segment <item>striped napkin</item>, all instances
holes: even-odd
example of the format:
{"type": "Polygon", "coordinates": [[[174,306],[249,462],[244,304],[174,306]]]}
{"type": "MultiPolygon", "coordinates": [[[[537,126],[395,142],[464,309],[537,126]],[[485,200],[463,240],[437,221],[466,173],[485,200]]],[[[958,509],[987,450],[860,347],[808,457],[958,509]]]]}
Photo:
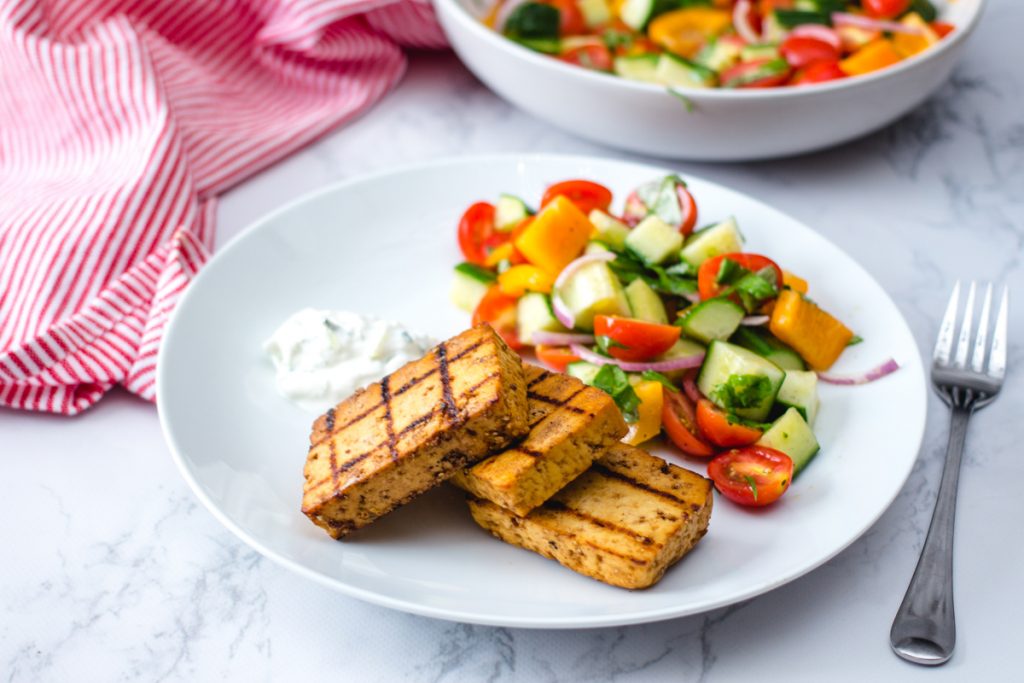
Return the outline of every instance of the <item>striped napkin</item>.
{"type": "Polygon", "coordinates": [[[406,66],[400,46],[441,47],[446,43],[426,0],[0,0],[0,406],[73,415],[92,405],[116,383],[150,401],[155,397],[155,359],[168,314],[212,248],[216,195],[365,110],[396,84],[406,66]]]}

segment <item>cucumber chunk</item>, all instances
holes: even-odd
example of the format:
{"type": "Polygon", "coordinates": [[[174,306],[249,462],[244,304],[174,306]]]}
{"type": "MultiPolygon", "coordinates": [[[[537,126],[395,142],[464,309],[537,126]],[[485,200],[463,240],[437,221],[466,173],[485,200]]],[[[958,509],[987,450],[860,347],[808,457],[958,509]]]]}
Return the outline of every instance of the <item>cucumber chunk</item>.
{"type": "Polygon", "coordinates": [[[662,84],[671,87],[706,88],[715,86],[716,80],[716,73],[700,65],[669,53],[662,53],[660,57],[654,74],[657,81],[662,84]]]}
{"type": "Polygon", "coordinates": [[[637,278],[625,287],[625,292],[632,311],[632,317],[645,321],[660,324],[668,324],[667,312],[659,295],[641,278],[637,278]]]}
{"type": "Polygon", "coordinates": [[[628,26],[637,31],[643,32],[649,22],[658,14],[673,7],[672,3],[661,0],[625,0],[619,9],[619,18],[628,26]]]}
{"type": "Polygon", "coordinates": [[[594,317],[600,314],[630,317],[631,310],[622,285],[618,278],[603,261],[584,265],[564,284],[559,293],[563,301],[575,317],[575,326],[582,330],[592,331],[594,317]]]}
{"type": "Polygon", "coordinates": [[[779,58],[781,54],[777,45],[771,44],[764,43],[760,44],[753,44],[744,46],[740,53],[740,61],[746,62],[761,59],[775,59],[779,58]]]}
{"type": "Polygon", "coordinates": [[[736,331],[745,315],[744,308],[727,298],[714,298],[694,305],[687,309],[680,318],[677,323],[686,335],[704,343],[709,343],[716,340],[725,340],[732,336],[736,331]]]}
{"type": "MultiPolygon", "coordinates": [[[[656,361],[671,360],[693,356],[706,353],[706,348],[702,345],[690,339],[680,338],[672,347],[655,359],[656,361]]],[[[683,377],[687,370],[682,370],[666,371],[661,373],[674,382],[678,383],[683,377]]]]}
{"type": "Polygon", "coordinates": [[[786,454],[792,459],[794,467],[794,476],[800,473],[819,451],[820,447],[812,430],[796,408],[789,408],[782,416],[777,419],[758,441],[756,445],[764,446],[776,449],[786,454]]]}
{"type": "Polygon", "coordinates": [[[785,371],[770,361],[744,348],[722,341],[713,341],[710,345],[704,362],[697,380],[697,385],[701,392],[720,407],[741,417],[756,421],[763,421],[767,418],[786,375],[785,371]]]}
{"type": "Polygon", "coordinates": [[[508,232],[512,230],[523,220],[532,214],[523,200],[511,195],[501,194],[496,205],[495,216],[495,228],[500,232],[508,232]]]}
{"type": "Polygon", "coordinates": [[[609,252],[613,250],[604,242],[597,240],[590,240],[587,244],[584,250],[584,254],[590,254],[602,252],[609,252]]]}
{"type": "Polygon", "coordinates": [[[787,407],[796,409],[802,416],[808,425],[814,425],[819,406],[817,374],[813,371],[793,370],[788,370],[784,381],[777,396],[777,402],[787,407]]]}
{"type": "Polygon", "coordinates": [[[743,238],[738,228],[735,218],[731,217],[719,223],[694,233],[687,241],[681,252],[681,258],[697,269],[705,261],[718,255],[742,251],[743,238]]]}
{"type": "Polygon", "coordinates": [[[450,291],[450,300],[461,310],[472,313],[491,285],[495,282],[496,278],[493,273],[479,266],[469,263],[462,263],[455,266],[453,279],[450,291]]]}
{"type": "Polygon", "coordinates": [[[677,229],[673,228],[656,215],[650,215],[645,218],[630,232],[625,241],[625,246],[643,259],[646,263],[654,265],[662,263],[678,252],[682,245],[683,241],[682,235],[677,229]]]}
{"type": "Polygon", "coordinates": [[[594,28],[609,23],[612,17],[611,9],[608,0],[577,0],[576,4],[582,15],[585,23],[588,28],[594,28]]]}
{"type": "Polygon", "coordinates": [[[585,361],[577,361],[567,365],[566,370],[567,374],[578,379],[588,385],[593,385],[594,378],[600,370],[601,366],[585,361]]]}
{"type": "Polygon", "coordinates": [[[533,344],[533,333],[537,331],[562,332],[566,331],[565,327],[557,320],[552,311],[550,299],[547,295],[535,292],[530,292],[523,295],[517,302],[517,335],[521,341],[527,344],[533,344]]]}
{"type": "Polygon", "coordinates": [[[657,77],[658,55],[652,54],[643,54],[641,55],[616,57],[613,63],[613,70],[616,75],[632,80],[653,83],[658,83],[657,77]]]}
{"type": "Polygon", "coordinates": [[[708,41],[695,58],[696,62],[716,72],[722,71],[736,64],[740,59],[740,54],[742,47],[742,41],[718,38],[708,41]]]}
{"type": "Polygon", "coordinates": [[[806,370],[806,365],[798,353],[768,332],[759,328],[739,327],[731,341],[739,345],[767,358],[781,367],[785,370],[806,370]]]}
{"type": "Polygon", "coordinates": [[[594,238],[607,244],[617,250],[622,250],[625,245],[625,241],[630,232],[629,226],[599,209],[593,209],[588,217],[596,231],[594,238]]]}

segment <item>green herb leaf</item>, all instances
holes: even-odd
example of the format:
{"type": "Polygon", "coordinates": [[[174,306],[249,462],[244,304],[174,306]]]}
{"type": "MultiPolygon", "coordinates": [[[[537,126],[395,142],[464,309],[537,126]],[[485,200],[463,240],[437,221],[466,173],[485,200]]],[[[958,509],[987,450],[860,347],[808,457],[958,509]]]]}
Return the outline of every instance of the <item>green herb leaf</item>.
{"type": "Polygon", "coordinates": [[[711,398],[730,411],[740,409],[756,407],[762,404],[771,393],[772,388],[771,381],[764,375],[734,374],[729,376],[726,382],[718,385],[713,389],[711,398]]]}
{"type": "Polygon", "coordinates": [[[610,51],[615,52],[620,48],[629,49],[635,41],[634,36],[629,32],[607,27],[602,34],[601,38],[605,45],[610,51]]]}
{"type": "Polygon", "coordinates": [[[756,309],[760,303],[778,295],[778,287],[776,283],[777,275],[773,268],[768,267],[755,273],[749,272],[734,282],[734,290],[739,296],[746,310],[750,312],[756,309]]]}
{"type": "Polygon", "coordinates": [[[496,274],[491,270],[469,262],[464,262],[455,266],[455,270],[460,273],[467,275],[483,283],[493,283],[496,279],[496,274]]]}
{"type": "Polygon", "coordinates": [[[831,25],[831,14],[821,11],[791,10],[775,8],[774,13],[775,17],[779,23],[785,28],[792,28],[802,24],[814,24],[831,25]]]}
{"type": "Polygon", "coordinates": [[[626,422],[633,423],[638,420],[638,411],[640,400],[628,378],[627,374],[617,366],[606,363],[596,374],[593,381],[593,385],[609,394],[621,411],[626,422]]]}
{"type": "Polygon", "coordinates": [[[745,475],[744,478],[752,492],[754,502],[758,500],[758,491],[756,481],[753,477],[749,475],[745,475]]]}
{"type": "Polygon", "coordinates": [[[642,279],[653,289],[659,293],[682,297],[697,291],[696,281],[690,274],[689,265],[677,264],[667,268],[647,264],[629,250],[625,250],[617,255],[616,259],[608,264],[614,272],[626,285],[636,279],[642,279]]]}
{"type": "Polygon", "coordinates": [[[936,19],[938,14],[935,5],[929,0],[911,0],[910,7],[910,11],[915,12],[920,15],[923,20],[930,23],[936,19]]]}
{"type": "Polygon", "coordinates": [[[645,370],[641,375],[643,379],[650,381],[656,381],[660,383],[668,390],[674,392],[678,392],[679,388],[666,376],[659,372],[651,370],[645,370]]]}
{"type": "Polygon", "coordinates": [[[668,93],[681,101],[688,113],[693,113],[695,110],[695,106],[692,100],[686,95],[670,87],[667,89],[668,93]]]}
{"type": "Polygon", "coordinates": [[[504,32],[507,36],[517,39],[535,40],[540,39],[559,39],[560,17],[559,10],[550,5],[534,2],[526,2],[513,10],[506,21],[504,32]]]}
{"type": "Polygon", "coordinates": [[[750,271],[743,267],[733,260],[726,258],[721,261],[718,272],[715,278],[716,284],[731,284],[741,277],[750,273],[750,271]]]}
{"type": "Polygon", "coordinates": [[[603,335],[595,336],[595,344],[600,354],[611,357],[610,349],[615,348],[630,348],[608,336],[603,335]]]}
{"type": "Polygon", "coordinates": [[[847,343],[847,347],[856,345],[861,343],[865,340],[858,335],[854,335],[847,343]]]}

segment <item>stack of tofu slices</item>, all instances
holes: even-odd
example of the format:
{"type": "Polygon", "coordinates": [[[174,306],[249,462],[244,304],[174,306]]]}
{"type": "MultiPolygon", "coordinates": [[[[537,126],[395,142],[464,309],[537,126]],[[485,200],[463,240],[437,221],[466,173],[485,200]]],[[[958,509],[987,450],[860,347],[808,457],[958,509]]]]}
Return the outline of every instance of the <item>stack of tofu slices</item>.
{"type": "Polygon", "coordinates": [[[582,574],[625,589],[650,587],[706,533],[712,506],[711,483],[703,477],[619,441],[629,430],[611,396],[574,378],[526,364],[486,325],[479,325],[433,348],[426,356],[361,390],[316,420],[304,472],[303,513],[334,538],[341,539],[446,480],[466,491],[473,520],[500,539],[544,555],[582,574]]]}

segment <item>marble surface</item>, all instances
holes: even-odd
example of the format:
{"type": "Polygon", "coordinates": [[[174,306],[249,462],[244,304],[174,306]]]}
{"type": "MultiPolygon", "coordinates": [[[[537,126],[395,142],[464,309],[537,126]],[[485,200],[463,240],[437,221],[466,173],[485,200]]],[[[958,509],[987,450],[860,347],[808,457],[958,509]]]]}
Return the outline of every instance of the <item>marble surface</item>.
{"type": "MultiPolygon", "coordinates": [[[[782,161],[724,165],[674,164],[681,172],[700,174],[766,200],[818,229],[864,264],[893,295],[923,348],[930,348],[948,291],[957,276],[1008,282],[1018,298],[1011,320],[1011,368],[1005,395],[972,421],[960,490],[955,568],[959,642],[955,658],[943,669],[925,670],[898,660],[888,649],[887,633],[923,542],[941,468],[948,413],[931,397],[926,441],[910,480],[894,505],[863,538],[819,570],[760,598],[706,614],[652,625],[585,631],[532,631],[460,625],[397,613],[339,595],[281,569],[235,539],[198,503],[170,461],[153,407],[117,391],[80,418],[67,419],[0,411],[0,676],[9,681],[223,680],[460,681],[621,681],[844,680],[1021,681],[1015,655],[1021,641],[1019,577],[1024,547],[1018,540],[1024,462],[1014,450],[1024,438],[1019,406],[1024,399],[1024,270],[1024,77],[1019,67],[1024,5],[1013,0],[994,0],[953,80],[919,110],[880,133],[832,151],[782,161]]],[[[417,54],[399,88],[368,115],[227,194],[220,205],[219,240],[226,240],[259,215],[315,187],[369,171],[446,156],[487,152],[537,150],[622,156],[563,134],[511,108],[482,87],[448,54],[417,54]]]]}

